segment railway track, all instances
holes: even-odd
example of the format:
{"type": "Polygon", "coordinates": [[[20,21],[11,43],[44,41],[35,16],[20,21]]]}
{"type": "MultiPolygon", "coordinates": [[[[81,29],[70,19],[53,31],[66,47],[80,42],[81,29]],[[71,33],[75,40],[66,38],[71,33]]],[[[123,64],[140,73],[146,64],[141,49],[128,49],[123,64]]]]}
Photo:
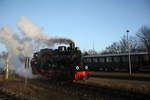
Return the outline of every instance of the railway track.
{"type": "Polygon", "coordinates": [[[11,94],[5,93],[2,91],[0,91],[0,100],[19,100],[19,99],[11,94]]]}
{"type": "Polygon", "coordinates": [[[78,96],[82,99],[80,100],[149,100],[150,96],[150,94],[142,93],[141,93],[137,91],[131,91],[123,89],[117,89],[105,87],[98,86],[96,85],[84,84],[75,82],[71,83],[63,82],[50,82],[43,80],[41,81],[32,82],[34,83],[38,86],[40,87],[42,84],[46,84],[48,85],[44,88],[54,88],[56,90],[61,91],[67,94],[67,95],[71,95],[78,96]]]}
{"type": "Polygon", "coordinates": [[[15,98],[14,97],[0,92],[0,100],[20,100],[15,98]]]}
{"type": "Polygon", "coordinates": [[[81,97],[86,100],[88,99],[92,100],[90,99],[95,100],[102,100],[100,99],[104,100],[102,99],[107,100],[149,100],[150,96],[150,94],[140,93],[141,92],[136,92],[120,89],[114,89],[106,87],[102,87],[94,85],[83,84],[79,83],[74,83],[70,84],[63,84],[63,87],[64,85],[66,91],[69,91],[73,93],[74,92],[81,97]]]}
{"type": "Polygon", "coordinates": [[[5,89],[0,89],[0,100],[33,100],[35,99],[30,99],[30,98],[21,94],[17,94],[9,90],[5,89]]]}

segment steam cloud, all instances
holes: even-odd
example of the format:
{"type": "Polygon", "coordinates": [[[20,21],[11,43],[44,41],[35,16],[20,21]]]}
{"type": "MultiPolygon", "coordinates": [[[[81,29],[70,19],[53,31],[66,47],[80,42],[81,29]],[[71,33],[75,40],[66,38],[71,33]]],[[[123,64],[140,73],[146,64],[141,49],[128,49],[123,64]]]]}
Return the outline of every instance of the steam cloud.
{"type": "Polygon", "coordinates": [[[32,24],[30,20],[27,17],[23,16],[18,20],[17,26],[20,31],[20,34],[14,32],[7,26],[0,27],[0,43],[5,45],[6,49],[7,49],[8,55],[11,61],[11,63],[14,67],[15,68],[17,73],[22,76],[26,77],[33,78],[33,76],[31,72],[25,70],[24,67],[24,61],[27,56],[31,57],[31,56],[36,49],[43,45],[50,47],[54,47],[52,46],[56,44],[62,44],[60,43],[67,44],[74,42],[71,39],[58,37],[59,36],[49,36],[45,35],[42,33],[42,29],[38,26],[34,24],[32,24]]]}
{"type": "Polygon", "coordinates": [[[73,42],[71,39],[56,37],[58,36],[47,36],[42,34],[42,29],[36,25],[32,24],[31,21],[28,20],[27,17],[24,16],[20,18],[18,23],[17,24],[18,27],[24,35],[28,37],[28,38],[33,40],[39,43],[44,43],[49,46],[52,46],[56,43],[62,43],[67,44],[73,42]]]}

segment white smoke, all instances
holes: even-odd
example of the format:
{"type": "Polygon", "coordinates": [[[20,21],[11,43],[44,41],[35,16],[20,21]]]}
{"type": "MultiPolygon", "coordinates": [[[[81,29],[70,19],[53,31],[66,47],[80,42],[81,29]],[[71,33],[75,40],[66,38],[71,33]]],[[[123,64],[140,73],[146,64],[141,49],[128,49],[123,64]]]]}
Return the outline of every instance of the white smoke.
{"type": "Polygon", "coordinates": [[[40,27],[36,25],[31,23],[31,22],[27,17],[23,16],[19,19],[19,20],[17,24],[18,27],[25,36],[29,38],[34,40],[35,41],[39,43],[44,43],[49,46],[52,46],[56,43],[62,43],[67,44],[73,42],[72,40],[65,38],[61,38],[57,36],[47,36],[42,33],[42,28],[40,28],[40,27]]]}
{"type": "Polygon", "coordinates": [[[62,38],[55,36],[47,36],[42,33],[42,29],[38,26],[34,24],[32,24],[30,20],[27,17],[23,16],[18,20],[17,26],[20,31],[20,34],[18,34],[14,32],[7,26],[0,27],[0,43],[4,44],[6,48],[10,59],[11,59],[11,63],[14,67],[15,68],[17,73],[22,76],[32,78],[33,76],[31,72],[25,70],[24,67],[24,63],[25,57],[31,57],[31,56],[35,50],[35,49],[40,48],[38,47],[42,45],[46,45],[50,47],[57,43],[62,43],[67,44],[73,42],[72,40],[66,38],[62,38]]]}
{"type": "Polygon", "coordinates": [[[18,27],[23,34],[28,37],[35,40],[45,40],[46,38],[47,37],[42,34],[42,29],[36,25],[31,23],[31,21],[29,21],[27,17],[23,16],[19,19],[19,20],[17,24],[18,27]]]}

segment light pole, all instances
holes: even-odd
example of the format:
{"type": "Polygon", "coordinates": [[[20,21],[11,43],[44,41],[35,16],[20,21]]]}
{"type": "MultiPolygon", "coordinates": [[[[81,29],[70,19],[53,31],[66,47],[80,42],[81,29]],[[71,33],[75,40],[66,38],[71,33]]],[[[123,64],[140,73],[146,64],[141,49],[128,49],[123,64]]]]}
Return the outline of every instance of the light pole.
{"type": "Polygon", "coordinates": [[[147,57],[147,63],[149,60],[149,48],[148,50],[149,46],[149,41],[150,40],[146,39],[147,44],[146,51],[147,55],[146,59],[147,57]]]}
{"type": "Polygon", "coordinates": [[[150,44],[149,45],[149,41],[150,40],[146,39],[147,47],[146,46],[147,50],[147,54],[148,52],[148,48],[150,44]]]}
{"type": "Polygon", "coordinates": [[[128,33],[131,31],[127,30],[126,29],[127,35],[127,39],[128,51],[129,64],[129,74],[131,75],[132,74],[131,67],[131,62],[130,49],[130,45],[128,37],[128,33]]]}

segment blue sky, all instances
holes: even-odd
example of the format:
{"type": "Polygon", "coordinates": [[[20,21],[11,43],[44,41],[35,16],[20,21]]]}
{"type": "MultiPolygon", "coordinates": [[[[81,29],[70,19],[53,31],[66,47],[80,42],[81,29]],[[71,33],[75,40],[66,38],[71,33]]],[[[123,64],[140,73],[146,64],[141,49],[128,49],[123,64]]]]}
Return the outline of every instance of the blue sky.
{"type": "MultiPolygon", "coordinates": [[[[16,26],[16,23],[20,16],[27,16],[32,22],[32,23],[37,25],[43,28],[43,33],[47,34],[54,35],[71,38],[75,41],[76,45],[80,47],[82,51],[83,50],[88,50],[93,48],[93,41],[95,50],[99,51],[104,50],[106,46],[109,46],[112,42],[119,41],[120,38],[125,34],[126,34],[126,29],[128,29],[132,32],[128,33],[131,35],[135,35],[135,34],[141,26],[145,25],[150,26],[150,1],[148,0],[0,0],[0,27],[4,26],[5,25],[9,25],[12,29],[13,31],[18,32],[19,32],[16,26]]],[[[0,49],[3,50],[4,46],[0,45],[0,49]]]]}

